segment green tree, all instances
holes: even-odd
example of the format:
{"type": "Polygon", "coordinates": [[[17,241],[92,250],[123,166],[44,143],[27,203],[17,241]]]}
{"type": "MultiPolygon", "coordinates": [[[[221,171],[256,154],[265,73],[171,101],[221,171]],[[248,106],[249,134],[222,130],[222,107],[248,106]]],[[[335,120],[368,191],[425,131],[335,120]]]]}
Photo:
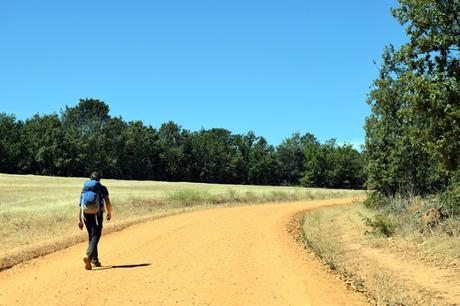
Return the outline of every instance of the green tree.
{"type": "Polygon", "coordinates": [[[75,107],[66,107],[61,116],[61,120],[66,134],[66,138],[73,144],[78,146],[78,151],[72,152],[73,163],[72,168],[74,175],[82,176],[86,176],[95,169],[103,172],[111,168],[113,164],[113,157],[107,154],[108,149],[106,144],[107,138],[104,132],[110,131],[104,128],[110,122],[109,107],[105,102],[95,99],[81,99],[75,107]]]}
{"type": "Polygon", "coordinates": [[[15,173],[19,171],[18,166],[20,162],[21,156],[21,151],[20,144],[22,123],[16,121],[15,115],[9,115],[4,113],[0,113],[0,172],[15,173]]]}
{"type": "Polygon", "coordinates": [[[409,100],[414,110],[414,115],[422,117],[426,124],[426,129],[418,136],[423,136],[431,152],[438,155],[444,168],[448,171],[456,170],[460,162],[460,109],[460,18],[460,0],[432,0],[428,1],[400,0],[400,6],[393,10],[393,14],[404,28],[411,41],[400,48],[396,54],[396,59],[408,68],[404,76],[407,80],[409,100]]]}
{"type": "Polygon", "coordinates": [[[106,164],[104,169],[102,169],[104,177],[117,178],[138,178],[133,176],[127,164],[131,163],[131,156],[126,153],[126,147],[129,143],[128,138],[128,124],[120,117],[113,117],[108,120],[101,129],[100,133],[102,136],[99,140],[99,144],[105,155],[106,164]]]}
{"type": "Polygon", "coordinates": [[[252,184],[264,185],[271,184],[277,184],[279,175],[277,167],[278,165],[275,154],[275,148],[271,145],[262,137],[257,137],[256,141],[253,145],[250,153],[249,166],[248,181],[252,184]]]}
{"type": "Polygon", "coordinates": [[[363,170],[364,162],[362,154],[355,149],[349,144],[345,144],[341,146],[337,145],[336,140],[332,139],[323,144],[317,142],[313,142],[308,145],[305,150],[305,171],[301,180],[302,185],[309,187],[342,188],[349,188],[358,189],[362,188],[365,181],[365,175],[363,170]]]}
{"type": "Polygon", "coordinates": [[[192,138],[194,169],[195,176],[197,176],[201,182],[224,183],[236,182],[240,178],[235,177],[234,165],[232,162],[236,153],[237,149],[231,132],[225,129],[215,128],[214,129],[204,130],[204,129],[194,134],[192,138]]]}
{"type": "Polygon", "coordinates": [[[80,134],[87,136],[90,134],[100,131],[103,127],[110,120],[109,111],[109,106],[104,102],[97,99],[81,99],[76,107],[66,107],[61,116],[64,125],[73,127],[79,130],[80,134]]]}
{"type": "Polygon", "coordinates": [[[184,152],[184,132],[181,127],[181,126],[171,121],[162,124],[158,132],[159,137],[158,142],[160,165],[158,171],[158,178],[164,180],[171,180],[176,181],[183,178],[184,152]]]}
{"type": "Polygon", "coordinates": [[[23,125],[21,131],[21,135],[22,157],[19,166],[24,173],[32,173],[46,175],[67,175],[69,172],[69,165],[72,161],[71,151],[73,151],[72,144],[68,142],[60,120],[57,114],[39,116],[41,115],[37,114],[31,118],[26,120],[23,125]]]}
{"type": "Polygon", "coordinates": [[[154,179],[157,168],[158,158],[159,153],[157,148],[158,138],[157,132],[151,126],[146,126],[140,121],[133,121],[128,124],[127,128],[124,129],[122,149],[120,156],[121,163],[119,165],[125,178],[130,179],[154,179]]]}
{"type": "Polygon", "coordinates": [[[389,195],[399,192],[403,193],[420,194],[432,193],[444,189],[450,176],[458,168],[460,155],[460,93],[459,88],[460,72],[459,65],[460,27],[459,22],[460,2],[456,0],[449,1],[441,0],[399,0],[399,7],[393,10],[393,14],[405,29],[410,41],[397,50],[390,46],[385,49],[379,78],[375,81],[369,97],[372,113],[366,120],[366,150],[368,186],[389,195]]]}
{"type": "Polygon", "coordinates": [[[303,176],[305,169],[305,148],[313,143],[317,142],[316,138],[311,134],[302,135],[299,133],[294,133],[291,137],[284,139],[281,144],[277,148],[277,155],[280,179],[283,184],[292,185],[299,184],[299,179],[303,176]]]}

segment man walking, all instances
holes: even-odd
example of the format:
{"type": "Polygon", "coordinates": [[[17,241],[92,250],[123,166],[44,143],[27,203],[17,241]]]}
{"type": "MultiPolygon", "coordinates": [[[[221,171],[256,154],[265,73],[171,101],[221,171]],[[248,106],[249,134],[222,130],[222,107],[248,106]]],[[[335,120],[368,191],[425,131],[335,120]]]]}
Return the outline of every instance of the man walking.
{"type": "Polygon", "coordinates": [[[106,207],[107,213],[107,220],[111,220],[112,206],[110,201],[108,189],[100,183],[101,175],[97,172],[93,172],[89,181],[85,182],[80,198],[79,213],[79,223],[78,225],[81,231],[84,223],[88,232],[89,242],[86,255],[83,259],[86,270],[91,270],[93,265],[97,267],[101,266],[98,255],[98,250],[97,246],[102,233],[103,221],[103,214],[106,207]]]}

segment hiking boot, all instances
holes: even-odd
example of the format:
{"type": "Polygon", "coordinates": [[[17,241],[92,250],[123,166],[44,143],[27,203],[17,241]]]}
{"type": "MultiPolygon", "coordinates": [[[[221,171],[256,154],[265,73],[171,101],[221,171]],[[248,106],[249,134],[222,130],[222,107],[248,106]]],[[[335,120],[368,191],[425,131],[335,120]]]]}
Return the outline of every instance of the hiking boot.
{"type": "Polygon", "coordinates": [[[86,270],[90,270],[92,269],[91,260],[89,257],[84,257],[83,260],[85,264],[85,268],[86,270]]]}
{"type": "Polygon", "coordinates": [[[92,265],[96,267],[101,267],[102,266],[100,262],[98,260],[96,261],[92,261],[92,265]]]}

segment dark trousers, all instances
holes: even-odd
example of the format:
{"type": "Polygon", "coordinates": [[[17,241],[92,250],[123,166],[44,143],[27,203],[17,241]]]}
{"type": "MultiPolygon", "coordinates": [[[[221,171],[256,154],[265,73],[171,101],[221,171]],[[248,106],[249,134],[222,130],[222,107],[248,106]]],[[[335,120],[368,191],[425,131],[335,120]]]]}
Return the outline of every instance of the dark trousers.
{"type": "Polygon", "coordinates": [[[84,214],[84,222],[88,233],[89,241],[87,252],[87,256],[94,262],[98,261],[98,251],[97,246],[100,239],[102,233],[103,223],[103,213],[102,211],[96,214],[84,214]]]}

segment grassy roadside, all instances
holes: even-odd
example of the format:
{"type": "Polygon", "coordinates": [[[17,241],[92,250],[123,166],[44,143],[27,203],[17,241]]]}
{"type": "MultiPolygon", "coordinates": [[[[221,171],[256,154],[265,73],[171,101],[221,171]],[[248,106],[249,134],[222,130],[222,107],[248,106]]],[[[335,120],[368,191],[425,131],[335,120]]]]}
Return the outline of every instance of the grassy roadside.
{"type": "Polygon", "coordinates": [[[413,225],[397,219],[395,234],[390,238],[378,233],[370,233],[371,229],[362,220],[373,217],[375,213],[367,209],[360,203],[347,206],[323,208],[306,213],[302,222],[304,233],[304,242],[326,265],[339,274],[344,281],[357,291],[361,292],[378,305],[452,305],[459,302],[460,286],[453,280],[460,279],[460,235],[456,233],[450,236],[437,232],[426,233],[410,230],[413,225]]]}
{"type": "MultiPolygon", "coordinates": [[[[87,234],[77,229],[78,196],[85,178],[69,178],[11,175],[0,174],[0,235],[1,239],[0,260],[0,270],[32,258],[53,252],[85,240],[87,234]]],[[[113,220],[104,224],[104,234],[119,230],[140,222],[187,211],[212,207],[254,203],[258,203],[306,200],[346,197],[351,197],[362,193],[361,191],[316,189],[289,187],[252,186],[138,181],[102,180],[108,188],[114,207],[113,220]]]]}

